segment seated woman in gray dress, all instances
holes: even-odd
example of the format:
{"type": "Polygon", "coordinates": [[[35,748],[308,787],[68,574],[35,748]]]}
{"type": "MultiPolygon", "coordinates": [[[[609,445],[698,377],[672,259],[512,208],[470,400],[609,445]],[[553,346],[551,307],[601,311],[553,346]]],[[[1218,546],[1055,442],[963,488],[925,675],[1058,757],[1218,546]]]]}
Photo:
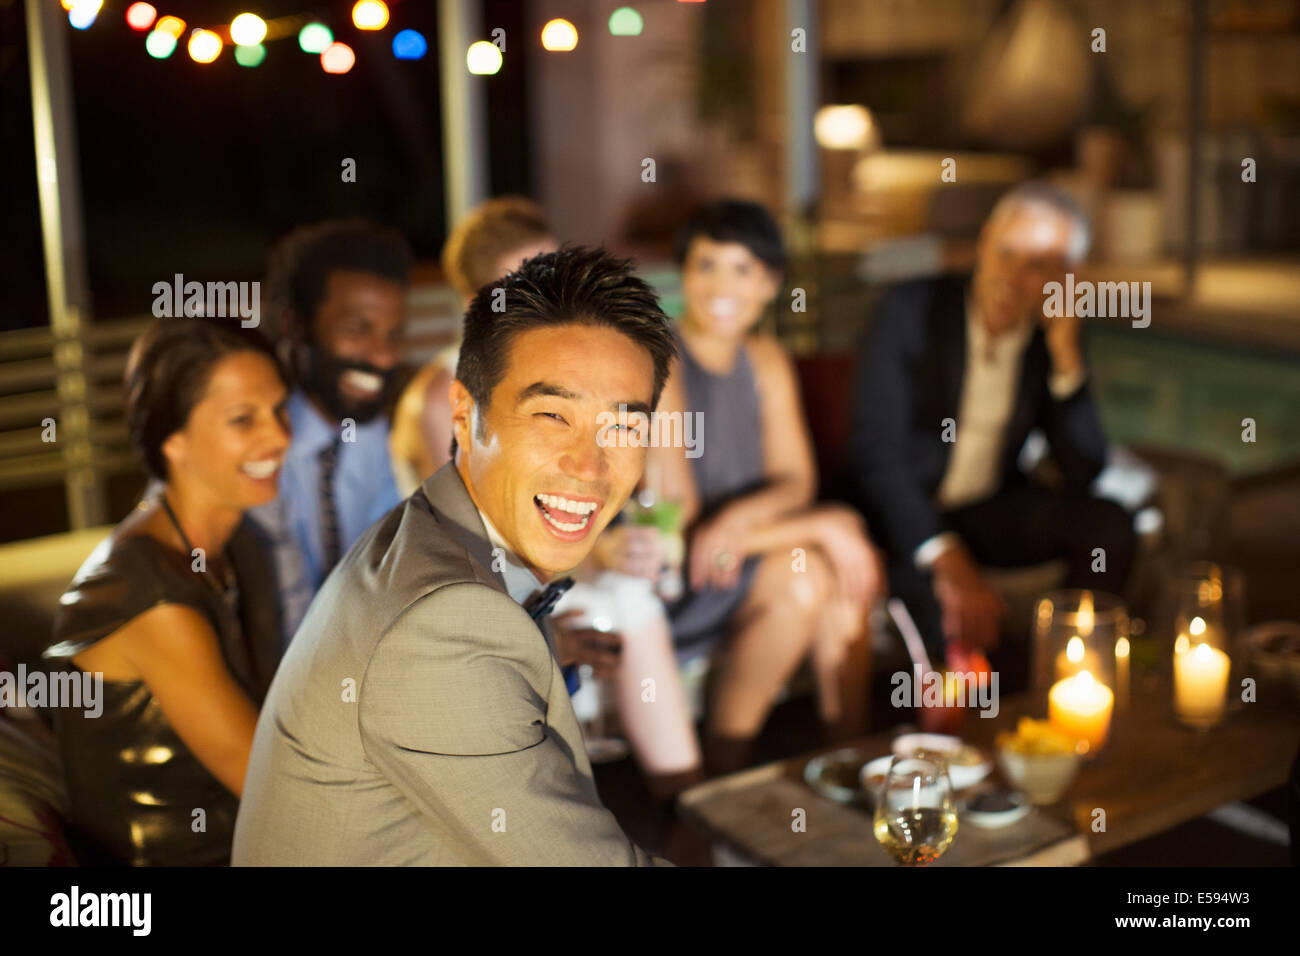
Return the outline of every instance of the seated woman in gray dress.
{"type": "Polygon", "coordinates": [[[90,555],[63,596],[48,659],[103,678],[102,713],[95,717],[80,709],[56,709],[55,721],[68,781],[70,827],[77,856],[88,863],[148,865],[228,864],[236,812],[260,703],[278,660],[277,623],[260,550],[243,519],[244,510],[275,497],[279,466],[288,444],[285,382],[265,340],[233,321],[171,317],[158,322],[133,347],[126,373],[126,418],[131,438],[154,482],[141,502],[90,555]]]}
{"type": "Polygon", "coordinates": [[[815,505],[816,466],[793,363],[776,339],[753,329],[780,291],[785,255],[779,228],[764,208],[748,202],[720,201],[701,209],[684,228],[678,247],[685,307],[678,329],[680,354],[661,399],[660,415],[698,414],[701,431],[697,448],[657,447],[650,452],[663,477],[663,497],[682,501],[688,533],[687,593],[669,608],[679,657],[683,660],[718,649],[719,673],[704,735],[706,764],[716,773],[743,766],[778,694],[804,657],[811,656],[823,729],[831,740],[862,734],[866,728],[869,662],[867,615],[881,587],[880,565],[856,511],[835,504],[815,505]]]}

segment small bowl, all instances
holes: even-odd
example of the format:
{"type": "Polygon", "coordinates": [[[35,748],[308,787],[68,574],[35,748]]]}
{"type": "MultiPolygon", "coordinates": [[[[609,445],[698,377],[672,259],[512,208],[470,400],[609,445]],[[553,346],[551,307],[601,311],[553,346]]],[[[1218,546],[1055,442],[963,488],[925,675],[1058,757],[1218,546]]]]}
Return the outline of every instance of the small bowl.
{"type": "Polygon", "coordinates": [[[1250,628],[1241,639],[1262,682],[1279,685],[1288,685],[1295,698],[1300,699],[1300,624],[1286,621],[1274,621],[1260,624],[1250,628]]]}
{"type": "Polygon", "coordinates": [[[1033,804],[1040,805],[1052,804],[1060,800],[1075,779],[1083,757],[1076,753],[1045,755],[1024,754],[1004,747],[998,751],[999,765],[1010,783],[1025,794],[1033,804]]]}
{"type": "Polygon", "coordinates": [[[804,776],[806,783],[823,796],[841,803],[852,803],[861,795],[856,786],[847,786],[850,780],[856,783],[860,776],[861,768],[867,763],[866,756],[856,748],[849,747],[822,754],[809,760],[805,767],[804,776]]]}
{"type": "Polygon", "coordinates": [[[944,760],[953,790],[962,790],[975,785],[987,777],[992,772],[993,764],[989,758],[976,748],[965,744],[956,736],[922,733],[903,734],[893,740],[891,748],[894,754],[900,756],[914,756],[920,750],[921,756],[934,755],[944,760]]]}
{"type": "Polygon", "coordinates": [[[860,770],[860,790],[865,794],[866,802],[874,808],[878,794],[883,784],[893,759],[893,755],[888,755],[868,761],[860,770]]]}

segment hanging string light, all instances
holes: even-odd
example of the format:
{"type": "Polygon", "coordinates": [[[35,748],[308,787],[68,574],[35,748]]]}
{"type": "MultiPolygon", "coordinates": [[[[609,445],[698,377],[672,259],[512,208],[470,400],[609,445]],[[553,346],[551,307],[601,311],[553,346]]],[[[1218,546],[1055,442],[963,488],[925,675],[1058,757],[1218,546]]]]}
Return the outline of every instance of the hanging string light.
{"type": "Polygon", "coordinates": [[[323,53],[333,41],[333,34],[326,25],[314,21],[302,27],[298,34],[298,42],[301,50],[306,53],[315,54],[323,53]]]}
{"type": "Polygon", "coordinates": [[[471,74],[480,75],[492,75],[497,73],[502,65],[503,59],[500,49],[494,44],[487,41],[477,41],[468,48],[466,58],[467,69],[471,74]]]}
{"type": "Polygon", "coordinates": [[[201,64],[207,64],[216,60],[220,54],[223,44],[221,38],[213,31],[200,28],[194,30],[187,45],[187,49],[192,59],[201,64]]]}
{"type": "Polygon", "coordinates": [[[404,29],[395,35],[392,42],[393,53],[396,58],[413,60],[422,58],[427,51],[427,42],[423,35],[412,29],[404,29]]]}
{"type": "Polygon", "coordinates": [[[387,5],[381,0],[360,0],[354,6],[352,12],[352,19],[355,26],[362,30],[380,30],[388,23],[389,13],[387,5]]]}
{"type": "MultiPolygon", "coordinates": [[[[251,12],[238,13],[228,25],[189,28],[185,20],[173,15],[159,16],[156,5],[140,0],[127,4],[124,14],[129,29],[145,34],[145,51],[155,59],[168,59],[183,41],[192,60],[205,65],[215,62],[228,42],[233,48],[233,59],[242,67],[260,66],[267,54],[265,42],[295,36],[301,51],[320,57],[322,69],[331,74],[348,73],[356,63],[356,53],[350,45],[335,41],[331,28],[318,20],[304,23],[308,16],[282,16],[268,21],[251,12]]],[[[544,25],[540,38],[542,47],[549,52],[567,52],[576,49],[579,38],[576,26],[565,18],[553,18],[544,25]]],[[[351,6],[351,21],[358,30],[380,31],[390,23],[389,5],[381,0],[359,0],[351,6]]],[[[503,64],[503,53],[494,43],[480,41],[470,45],[466,55],[466,65],[470,73],[488,76],[499,72],[503,64]]],[[[396,59],[417,60],[428,54],[429,45],[426,36],[416,29],[405,28],[395,33],[390,46],[396,59]]],[[[641,14],[632,6],[620,6],[609,15],[608,28],[612,36],[640,36],[645,26],[641,14]]],[[[92,25],[104,5],[103,0],[60,0],[72,27],[83,30],[92,25]]]]}
{"type": "Polygon", "coordinates": [[[544,27],[541,36],[542,45],[547,51],[556,52],[567,52],[575,49],[578,42],[578,34],[575,26],[568,20],[561,18],[551,19],[544,27]]]}
{"type": "Polygon", "coordinates": [[[639,36],[643,29],[643,20],[638,11],[631,7],[625,6],[618,8],[611,13],[608,23],[608,28],[611,35],[616,36],[639,36]]]}
{"type": "Polygon", "coordinates": [[[125,19],[130,28],[137,31],[144,31],[154,24],[157,13],[156,8],[146,2],[135,2],[130,5],[125,12],[125,19]]]}
{"type": "Polygon", "coordinates": [[[234,59],[240,66],[252,68],[260,65],[266,57],[266,48],[260,44],[236,45],[234,52],[234,59]]]}
{"type": "Polygon", "coordinates": [[[247,46],[255,46],[261,44],[267,33],[267,24],[263,19],[252,13],[242,13],[235,17],[230,26],[230,38],[236,45],[247,46]]]}
{"type": "Polygon", "coordinates": [[[155,26],[155,30],[172,36],[174,40],[178,41],[184,33],[186,26],[185,21],[175,16],[164,16],[158,20],[155,26]]]}
{"type": "Polygon", "coordinates": [[[94,22],[102,6],[102,0],[72,0],[71,5],[65,4],[68,14],[70,25],[77,29],[82,30],[88,29],[94,22]]]}
{"type": "Polygon", "coordinates": [[[145,47],[150,56],[159,59],[166,59],[173,53],[177,44],[177,38],[170,34],[157,29],[149,33],[146,39],[145,47]]]}
{"type": "Polygon", "coordinates": [[[344,43],[334,41],[321,54],[321,65],[326,73],[335,74],[343,74],[348,72],[353,66],[355,62],[355,54],[351,47],[344,43]]]}

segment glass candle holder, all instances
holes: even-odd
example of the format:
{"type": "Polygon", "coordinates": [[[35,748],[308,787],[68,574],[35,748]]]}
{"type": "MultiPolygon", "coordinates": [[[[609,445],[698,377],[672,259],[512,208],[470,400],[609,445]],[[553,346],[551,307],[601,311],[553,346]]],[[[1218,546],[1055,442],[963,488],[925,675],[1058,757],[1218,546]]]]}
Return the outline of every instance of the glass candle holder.
{"type": "Polygon", "coordinates": [[[1207,729],[1220,723],[1238,699],[1231,692],[1232,688],[1240,685],[1241,655],[1236,652],[1236,639],[1241,629],[1244,612],[1244,579],[1239,571],[1209,562],[1196,562],[1174,575],[1169,584],[1168,602],[1172,610],[1173,662],[1172,684],[1174,715],[1179,722],[1196,729],[1207,729]]]}
{"type": "Polygon", "coordinates": [[[1125,606],[1119,598],[1108,593],[1086,590],[1065,590],[1052,593],[1040,599],[1036,606],[1034,628],[1034,692],[1047,697],[1049,718],[1055,727],[1077,738],[1080,752],[1094,757],[1109,737],[1112,715],[1127,708],[1129,691],[1129,620],[1125,606]]]}

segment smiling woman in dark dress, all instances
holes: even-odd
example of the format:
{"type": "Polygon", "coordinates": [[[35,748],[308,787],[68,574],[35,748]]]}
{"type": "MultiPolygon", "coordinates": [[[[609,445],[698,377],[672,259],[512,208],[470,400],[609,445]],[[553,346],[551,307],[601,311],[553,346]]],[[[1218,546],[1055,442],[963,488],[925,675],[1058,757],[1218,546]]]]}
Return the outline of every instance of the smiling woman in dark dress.
{"type": "Polygon", "coordinates": [[[133,346],[126,373],[126,418],[133,444],[154,480],[141,502],[90,555],[63,596],[48,659],[103,676],[103,714],[90,719],[82,710],[58,709],[55,717],[68,780],[70,822],[77,854],[86,862],[143,865],[223,864],[229,861],[233,826],[260,703],[276,663],[277,626],[261,609],[271,605],[265,574],[251,571],[261,553],[242,512],[275,496],[280,462],[288,443],[285,382],[264,339],[234,322],[197,318],[161,319],[133,346]]]}

